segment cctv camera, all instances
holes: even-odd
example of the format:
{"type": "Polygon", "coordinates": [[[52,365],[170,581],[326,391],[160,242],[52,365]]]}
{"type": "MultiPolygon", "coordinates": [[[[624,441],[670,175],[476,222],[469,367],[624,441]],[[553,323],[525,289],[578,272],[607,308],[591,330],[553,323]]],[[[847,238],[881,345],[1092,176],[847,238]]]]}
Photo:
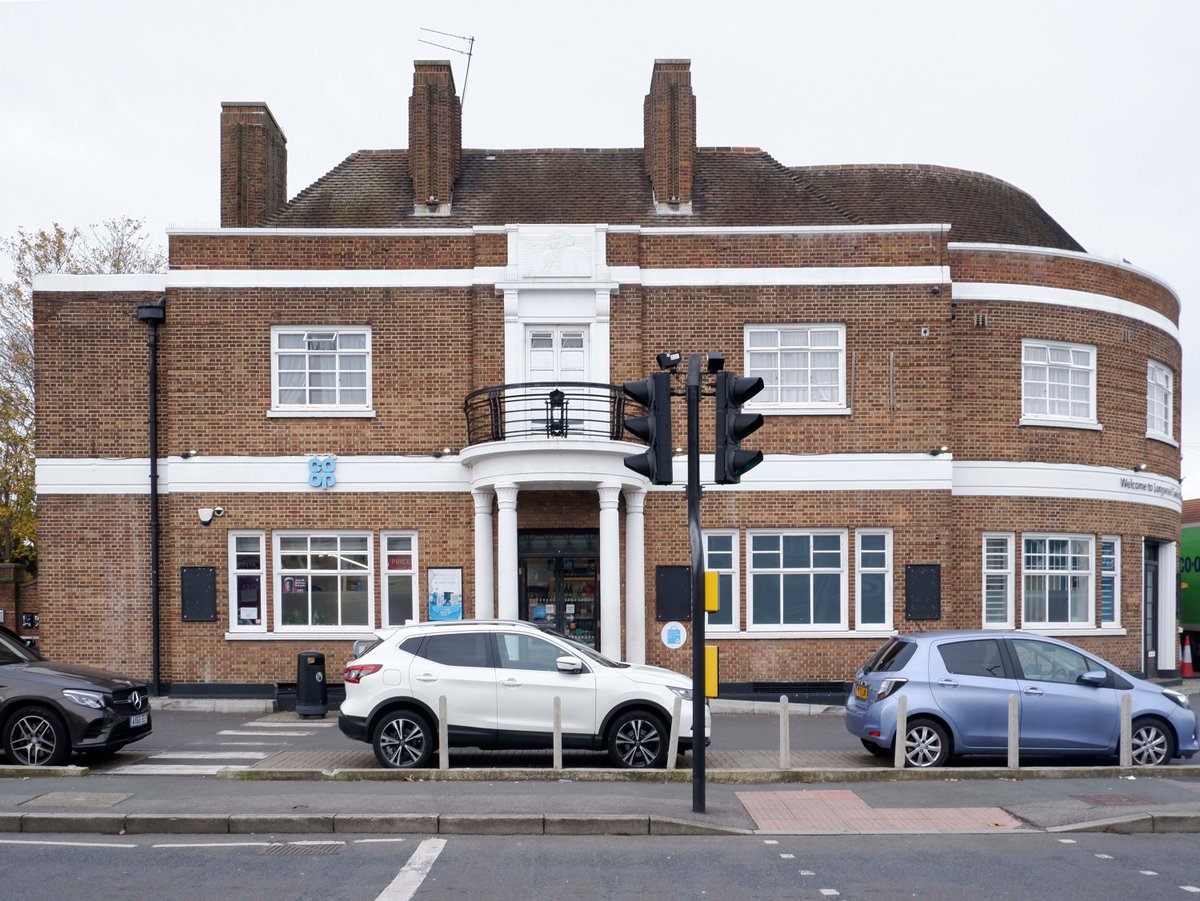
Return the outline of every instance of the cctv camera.
{"type": "Polygon", "coordinates": [[[213,515],[217,517],[221,517],[226,513],[223,507],[217,506],[213,511],[213,515]]]}
{"type": "Polygon", "coordinates": [[[201,507],[203,508],[198,508],[197,513],[199,520],[202,525],[207,526],[211,523],[215,512],[213,508],[201,507]]]}

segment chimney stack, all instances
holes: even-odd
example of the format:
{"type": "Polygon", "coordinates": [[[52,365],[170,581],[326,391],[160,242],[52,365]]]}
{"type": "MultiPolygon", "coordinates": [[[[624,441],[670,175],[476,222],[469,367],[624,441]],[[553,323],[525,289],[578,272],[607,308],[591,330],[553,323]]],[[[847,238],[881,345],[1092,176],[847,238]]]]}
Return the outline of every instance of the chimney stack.
{"type": "Polygon", "coordinates": [[[409,105],[409,161],[414,193],[414,214],[419,215],[449,215],[453,189],[460,170],[461,144],[461,106],[456,91],[449,61],[416,61],[412,93],[409,105]]]}
{"type": "Polygon", "coordinates": [[[261,102],[222,103],[220,127],[221,228],[259,226],[287,202],[287,163],[286,138],[266,104],[261,102]]]}
{"type": "Polygon", "coordinates": [[[644,145],[645,167],[650,180],[658,213],[691,213],[694,160],[696,148],[696,124],[695,101],[690,79],[690,59],[660,59],[655,61],[650,88],[644,104],[644,145]]]}

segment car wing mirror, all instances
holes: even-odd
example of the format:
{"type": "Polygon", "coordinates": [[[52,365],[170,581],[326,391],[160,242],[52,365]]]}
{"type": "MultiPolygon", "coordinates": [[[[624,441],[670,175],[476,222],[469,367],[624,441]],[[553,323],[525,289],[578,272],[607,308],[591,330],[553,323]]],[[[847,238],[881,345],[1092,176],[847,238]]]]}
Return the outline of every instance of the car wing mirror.
{"type": "Polygon", "coordinates": [[[1108,676],[1107,672],[1100,670],[1085,672],[1078,679],[1079,683],[1089,685],[1096,687],[1100,687],[1106,684],[1108,680],[1108,676]]]}
{"type": "Polygon", "coordinates": [[[556,659],[556,665],[559,672],[571,674],[579,674],[582,670],[582,663],[579,659],[572,656],[563,656],[556,659]]]}

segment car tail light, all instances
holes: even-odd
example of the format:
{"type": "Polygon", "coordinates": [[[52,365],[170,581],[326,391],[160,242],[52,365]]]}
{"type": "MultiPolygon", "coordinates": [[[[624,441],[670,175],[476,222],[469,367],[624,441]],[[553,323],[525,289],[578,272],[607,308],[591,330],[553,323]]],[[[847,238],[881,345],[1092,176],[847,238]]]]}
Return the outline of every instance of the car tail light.
{"type": "Polygon", "coordinates": [[[907,678],[899,677],[892,677],[883,680],[878,691],[876,698],[876,702],[881,701],[892,694],[908,682],[907,678]]]}
{"type": "Polygon", "coordinates": [[[357,684],[366,676],[376,673],[383,667],[379,664],[362,664],[348,666],[343,672],[342,676],[344,682],[357,684]]]}

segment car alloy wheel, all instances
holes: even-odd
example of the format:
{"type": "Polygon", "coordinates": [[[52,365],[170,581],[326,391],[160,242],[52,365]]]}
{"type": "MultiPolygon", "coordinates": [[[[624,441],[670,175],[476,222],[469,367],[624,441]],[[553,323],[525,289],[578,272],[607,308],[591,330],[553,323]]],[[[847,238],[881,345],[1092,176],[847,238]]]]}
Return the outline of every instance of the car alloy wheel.
{"type": "Polygon", "coordinates": [[[422,717],[406,711],[400,711],[384,718],[377,727],[374,740],[374,748],[377,759],[383,766],[393,768],[422,768],[432,755],[433,743],[431,729],[422,717]]]}
{"type": "Polygon", "coordinates": [[[914,720],[908,725],[905,738],[905,757],[907,766],[917,768],[926,768],[944,765],[949,756],[949,741],[944,729],[933,721],[927,720],[914,720]]]}
{"type": "Polygon", "coordinates": [[[4,746],[10,760],[19,765],[32,766],[61,766],[67,761],[70,749],[66,731],[55,715],[40,707],[27,707],[16,711],[9,720],[4,733],[4,746]]]}
{"type": "Polygon", "coordinates": [[[664,727],[660,720],[652,714],[636,711],[621,716],[614,725],[609,742],[610,757],[616,766],[628,768],[664,767],[667,750],[667,738],[664,727]]]}
{"type": "Polygon", "coordinates": [[[1158,722],[1150,719],[1141,719],[1133,723],[1131,749],[1132,762],[1138,766],[1157,766],[1168,762],[1174,754],[1172,735],[1158,722]]]}

